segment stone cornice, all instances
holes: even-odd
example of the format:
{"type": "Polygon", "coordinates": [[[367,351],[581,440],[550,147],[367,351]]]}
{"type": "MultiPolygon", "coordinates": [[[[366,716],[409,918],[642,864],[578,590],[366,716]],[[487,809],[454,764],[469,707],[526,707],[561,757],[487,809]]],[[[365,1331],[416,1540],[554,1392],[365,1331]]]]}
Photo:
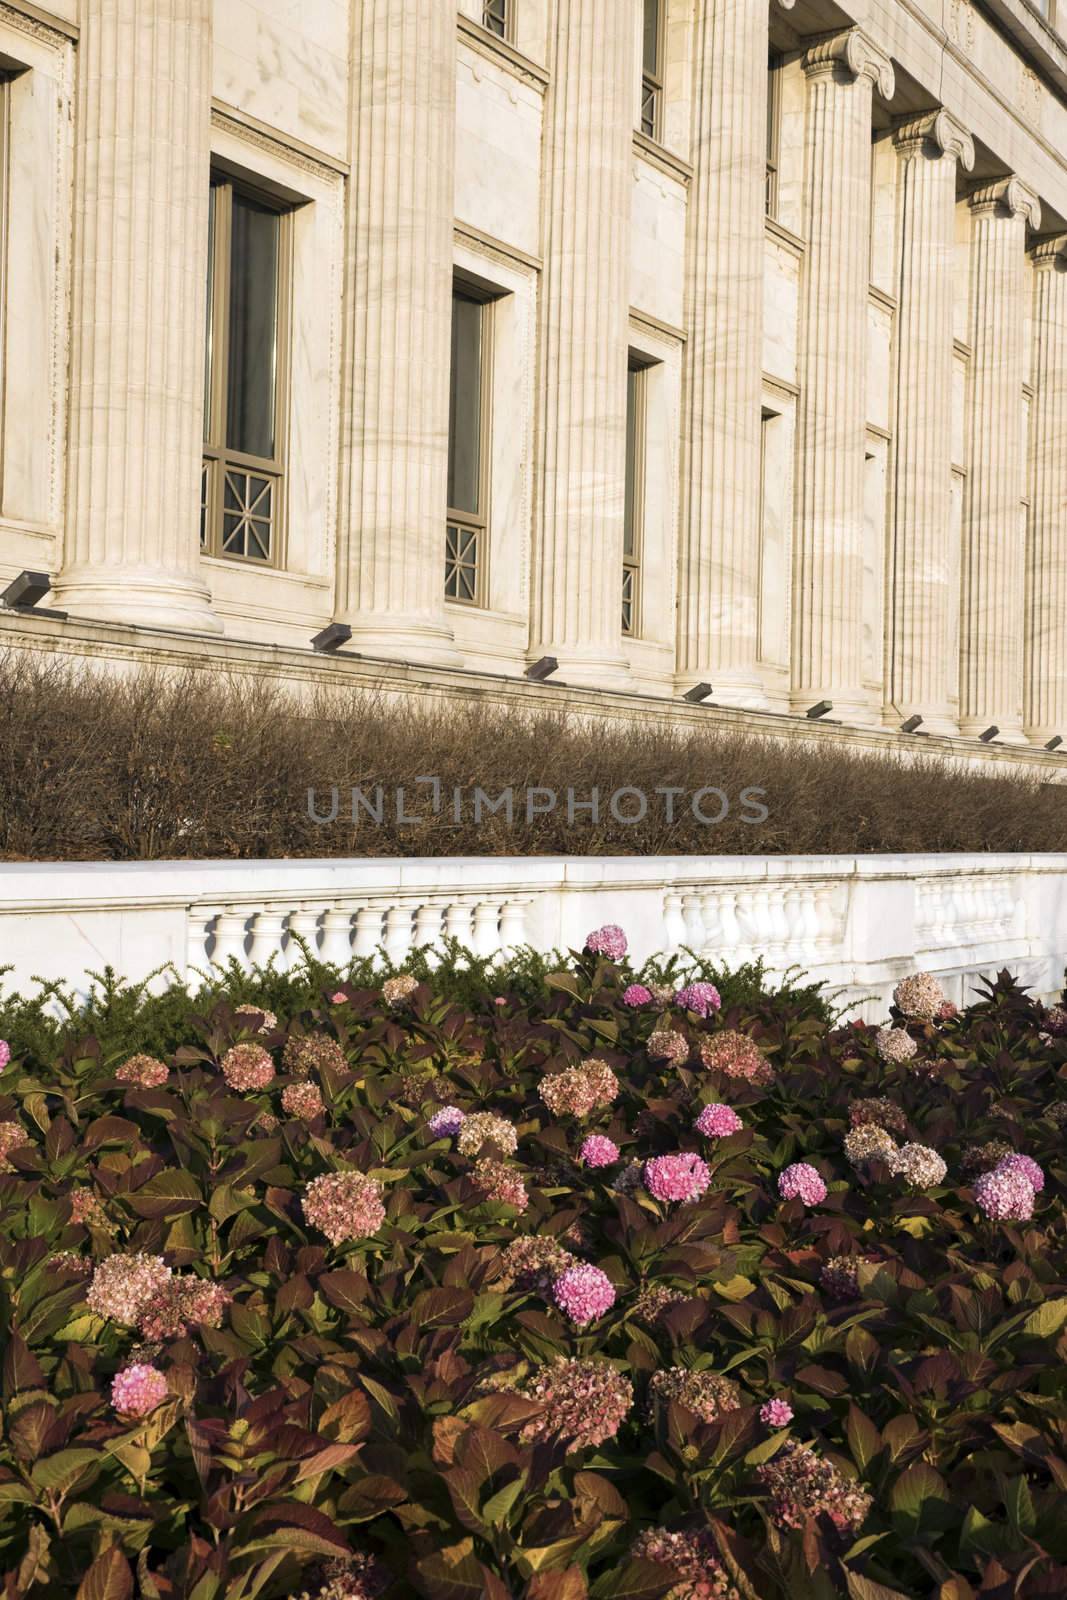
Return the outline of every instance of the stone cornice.
{"type": "Polygon", "coordinates": [[[975,159],[974,141],[965,128],[944,109],[938,109],[903,121],[895,129],[894,141],[902,154],[932,145],[944,156],[954,157],[965,171],[973,170],[975,159]]]}
{"type": "Polygon", "coordinates": [[[979,213],[1003,212],[1013,217],[1023,215],[1035,231],[1040,226],[1041,212],[1040,202],[1036,194],[1014,175],[978,187],[972,193],[969,200],[972,210],[979,213]]]}
{"type": "Polygon", "coordinates": [[[808,46],[803,59],[804,70],[810,75],[831,73],[842,67],[856,79],[866,76],[872,81],[884,99],[891,99],[895,90],[895,73],[889,57],[881,50],[858,27],[817,40],[808,46]]]}
{"type": "Polygon", "coordinates": [[[1067,270],[1067,233],[1039,240],[1030,253],[1035,270],[1067,270]]]}

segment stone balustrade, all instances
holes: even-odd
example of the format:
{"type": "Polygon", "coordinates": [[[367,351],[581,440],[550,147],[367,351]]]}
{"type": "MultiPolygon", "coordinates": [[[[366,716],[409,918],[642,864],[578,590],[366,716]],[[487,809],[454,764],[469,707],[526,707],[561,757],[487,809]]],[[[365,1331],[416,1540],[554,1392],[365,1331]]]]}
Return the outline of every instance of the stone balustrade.
{"type": "Polygon", "coordinates": [[[80,993],[106,964],[133,981],[157,971],[192,981],[216,964],[295,966],[303,949],[338,967],[382,951],[399,966],[417,949],[451,937],[483,959],[530,946],[543,951],[581,947],[588,930],[610,921],[625,926],[634,960],[691,952],[732,968],[761,958],[773,977],[798,968],[838,990],[854,1013],[879,1017],[898,978],[919,968],[937,973],[953,1000],[966,1000],[979,976],[1007,966],[1044,998],[1060,991],[1067,962],[1067,855],[835,857],[511,858],[7,865],[0,926],[10,985],[29,993],[34,978],[56,979],[80,993]]]}

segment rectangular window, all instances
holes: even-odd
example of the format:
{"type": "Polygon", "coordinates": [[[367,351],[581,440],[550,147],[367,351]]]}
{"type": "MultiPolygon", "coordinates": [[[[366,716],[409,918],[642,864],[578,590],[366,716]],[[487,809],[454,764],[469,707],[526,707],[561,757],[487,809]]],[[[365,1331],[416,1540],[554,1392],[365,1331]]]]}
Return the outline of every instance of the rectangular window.
{"type": "Polygon", "coordinates": [[[485,595],[488,483],[488,442],[491,305],[470,288],[458,283],[453,292],[445,581],[445,598],[467,604],[483,605],[485,595]]]}
{"type": "Polygon", "coordinates": [[[516,0],[483,0],[482,15],[482,23],[484,27],[498,37],[506,40],[511,38],[512,13],[516,0]]]}
{"type": "Polygon", "coordinates": [[[773,54],[769,59],[768,75],[766,178],[766,215],[774,220],[778,217],[779,187],[781,110],[781,58],[773,54]]]}
{"type": "Polygon", "coordinates": [[[283,472],[282,448],[290,236],[288,217],[277,204],[221,176],[212,181],[209,217],[208,284],[205,377],[205,436],[201,504],[201,547],[205,553],[271,564],[279,559],[283,472]]]}
{"type": "Polygon", "coordinates": [[[662,104],[663,16],[666,0],[644,0],[642,59],[641,132],[657,141],[662,135],[662,104]]]}
{"type": "Polygon", "coordinates": [[[627,376],[626,448],[622,590],[622,633],[634,637],[640,633],[641,571],[644,536],[645,478],[647,447],[646,408],[647,390],[647,368],[631,356],[627,376]]]}

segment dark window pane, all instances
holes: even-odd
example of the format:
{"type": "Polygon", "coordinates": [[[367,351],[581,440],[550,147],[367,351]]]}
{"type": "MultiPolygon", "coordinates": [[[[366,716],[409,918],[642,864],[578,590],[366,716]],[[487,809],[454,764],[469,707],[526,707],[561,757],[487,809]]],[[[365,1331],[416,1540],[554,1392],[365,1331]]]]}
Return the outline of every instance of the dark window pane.
{"type": "Polygon", "coordinates": [[[230,275],[228,392],[227,403],[227,446],[240,452],[272,459],[275,451],[276,359],[280,219],[277,213],[235,192],[233,196],[230,275]]]}
{"type": "Polygon", "coordinates": [[[205,355],[204,390],[204,438],[209,441],[212,436],[212,381],[214,322],[214,302],[217,190],[213,185],[209,192],[209,217],[205,355]]]}
{"type": "Polygon", "coordinates": [[[658,77],[659,63],[659,40],[660,0],[644,0],[643,59],[643,71],[658,77]]]}
{"type": "Polygon", "coordinates": [[[628,372],[627,385],[626,449],[624,519],[624,555],[631,558],[635,552],[635,493],[637,442],[637,421],[639,373],[631,368],[628,372]]]}
{"type": "Polygon", "coordinates": [[[482,304],[456,293],[453,298],[449,444],[448,503],[450,509],[480,515],[482,384],[482,304]]]}

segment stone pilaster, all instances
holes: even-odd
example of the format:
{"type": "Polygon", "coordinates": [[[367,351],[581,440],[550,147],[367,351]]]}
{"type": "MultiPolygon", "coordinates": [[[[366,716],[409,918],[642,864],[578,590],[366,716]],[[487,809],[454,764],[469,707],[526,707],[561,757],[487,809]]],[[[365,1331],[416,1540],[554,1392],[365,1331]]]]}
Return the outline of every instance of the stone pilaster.
{"type": "Polygon", "coordinates": [[[803,57],[808,83],[806,195],[808,242],[800,333],[799,481],[794,564],[792,647],[792,700],[798,710],[822,698],[832,700],[836,715],[856,721],[875,720],[862,681],[862,611],[867,320],[870,239],[872,98],[876,85],[885,100],[895,92],[891,61],[855,29],[815,43],[803,57]]]}
{"type": "Polygon", "coordinates": [[[75,615],[199,631],[219,629],[200,570],[199,524],[209,171],[211,0],[84,0],[81,15],[75,173],[68,507],[65,549],[55,602],[75,615]]]}
{"type": "Polygon", "coordinates": [[[896,722],[917,713],[923,716],[925,731],[942,734],[959,732],[950,701],[958,682],[958,664],[949,658],[950,642],[955,636],[952,602],[952,562],[947,537],[951,514],[953,335],[953,281],[957,168],[972,169],[975,155],[972,138],[944,111],[940,110],[901,124],[894,137],[900,159],[901,227],[897,366],[895,515],[889,569],[888,602],[887,719],[896,722]]]}
{"type": "Polygon", "coordinates": [[[365,0],[352,10],[352,164],[346,286],[348,298],[342,448],[342,508],[338,558],[338,616],[353,628],[352,649],[431,663],[457,661],[444,601],[454,200],[456,31],[456,0],[365,0]]]}
{"type": "Polygon", "coordinates": [[[1024,329],[1028,266],[1025,251],[1027,221],[1036,228],[1041,214],[1036,196],[1013,176],[978,188],[971,197],[973,224],[971,251],[971,407],[968,459],[968,487],[961,570],[961,643],[960,730],[973,735],[996,723],[1005,742],[1026,742],[1022,729],[1024,664],[1024,540],[1021,503],[1024,495],[1023,425],[1024,329]]]}
{"type": "Polygon", "coordinates": [[[1026,571],[1025,640],[1025,729],[1032,741],[1043,744],[1056,733],[1067,739],[1067,235],[1042,241],[1033,252],[1034,284],[1034,317],[1033,402],[1031,415],[1030,518],[1026,571]]]}
{"type": "Polygon", "coordinates": [[[599,685],[624,680],[626,665],[621,646],[621,583],[623,542],[634,60],[633,0],[558,0],[544,136],[544,261],[541,315],[542,347],[539,514],[533,556],[530,656],[555,655],[566,681],[599,685]]]}
{"type": "Polygon", "coordinates": [[[760,464],[769,0],[709,0],[696,10],[695,33],[693,168],[687,219],[687,341],[684,412],[689,466],[680,547],[677,666],[680,681],[711,680],[717,702],[754,706],[766,704],[757,669],[760,568],[760,464]]]}

